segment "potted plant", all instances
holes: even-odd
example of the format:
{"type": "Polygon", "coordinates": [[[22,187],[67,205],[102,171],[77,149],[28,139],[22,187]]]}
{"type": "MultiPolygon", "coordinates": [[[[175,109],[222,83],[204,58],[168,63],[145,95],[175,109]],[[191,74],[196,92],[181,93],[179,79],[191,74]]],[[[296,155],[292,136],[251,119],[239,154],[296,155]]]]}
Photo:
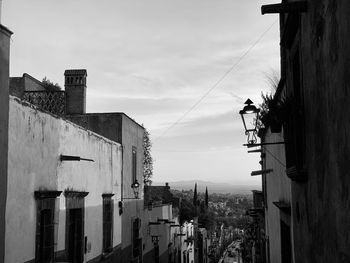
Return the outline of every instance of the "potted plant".
{"type": "Polygon", "coordinates": [[[261,109],[259,117],[259,126],[267,128],[270,127],[272,133],[280,133],[282,129],[282,126],[285,122],[289,113],[292,108],[293,102],[292,98],[283,99],[278,101],[272,94],[265,94],[267,95],[262,94],[263,102],[261,105],[261,109]]]}

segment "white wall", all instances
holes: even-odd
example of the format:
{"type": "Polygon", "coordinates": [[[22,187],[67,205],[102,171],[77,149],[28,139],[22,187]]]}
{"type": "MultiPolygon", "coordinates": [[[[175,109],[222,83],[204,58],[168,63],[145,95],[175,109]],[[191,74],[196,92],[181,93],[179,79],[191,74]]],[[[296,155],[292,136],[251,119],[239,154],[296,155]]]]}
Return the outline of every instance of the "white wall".
{"type": "MultiPolygon", "coordinates": [[[[283,143],[278,145],[271,145],[265,146],[267,150],[263,151],[266,155],[266,165],[265,169],[272,169],[273,171],[265,175],[266,181],[266,199],[267,207],[265,215],[266,233],[269,237],[270,257],[270,263],[277,263],[281,262],[281,246],[280,229],[281,211],[271,202],[282,201],[286,203],[290,203],[291,197],[291,183],[285,172],[286,169],[285,164],[285,152],[283,143]]],[[[283,133],[272,133],[268,130],[265,138],[265,142],[279,142],[284,141],[283,133]]]]}
{"type": "MultiPolygon", "coordinates": [[[[91,251],[85,255],[85,261],[102,254],[102,193],[114,193],[114,237],[113,245],[116,246],[121,243],[121,219],[119,215],[118,202],[121,198],[120,194],[121,166],[121,149],[120,145],[82,128],[65,120],[37,110],[33,107],[21,102],[16,98],[10,97],[9,145],[9,165],[8,196],[6,208],[6,235],[5,262],[24,262],[35,258],[36,204],[34,197],[34,190],[54,190],[63,191],[68,189],[78,191],[90,192],[85,199],[85,234],[91,244],[91,251]],[[74,155],[95,160],[94,162],[80,161],[61,162],[59,158],[60,154],[74,155]]],[[[65,198],[62,192],[58,202],[60,206],[57,240],[58,244],[56,250],[63,250],[65,246],[65,198]]]]}
{"type": "Polygon", "coordinates": [[[134,194],[131,184],[133,183],[132,176],[132,146],[136,147],[137,151],[137,156],[136,175],[137,179],[140,184],[139,191],[139,198],[142,199],[144,198],[143,185],[143,143],[144,129],[137,124],[126,116],[122,114],[122,141],[124,149],[123,150],[123,198],[134,198],[134,194]]]}

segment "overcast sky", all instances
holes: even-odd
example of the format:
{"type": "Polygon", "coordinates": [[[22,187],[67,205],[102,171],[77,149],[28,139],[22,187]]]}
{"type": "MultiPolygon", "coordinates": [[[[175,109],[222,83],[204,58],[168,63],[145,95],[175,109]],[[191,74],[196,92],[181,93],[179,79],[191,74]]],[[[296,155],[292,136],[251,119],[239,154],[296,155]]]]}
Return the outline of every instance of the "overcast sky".
{"type": "Polygon", "coordinates": [[[249,154],[242,145],[246,140],[238,111],[243,107],[243,103],[248,97],[257,103],[261,102],[260,94],[271,90],[265,77],[275,71],[279,72],[279,39],[277,15],[260,15],[260,5],[277,1],[246,0],[84,0],[4,0],[2,8],[2,23],[14,32],[11,43],[11,76],[20,76],[25,72],[41,80],[45,76],[54,82],[64,86],[63,74],[65,69],[84,68],[88,71],[87,112],[124,112],[149,130],[153,141],[154,181],[200,180],[255,185],[260,184],[261,177],[250,177],[250,171],[259,169],[258,155],[249,154]],[[168,129],[175,122],[199,100],[238,60],[275,21],[273,26],[244,58],[206,98],[178,124],[168,129]]]}

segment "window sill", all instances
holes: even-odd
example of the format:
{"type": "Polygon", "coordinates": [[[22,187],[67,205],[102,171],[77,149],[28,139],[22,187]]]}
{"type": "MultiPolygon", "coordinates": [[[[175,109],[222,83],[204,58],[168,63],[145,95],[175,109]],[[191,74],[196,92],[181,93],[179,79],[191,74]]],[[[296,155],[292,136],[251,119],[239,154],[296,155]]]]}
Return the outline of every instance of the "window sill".
{"type": "Polygon", "coordinates": [[[110,251],[103,252],[102,255],[102,259],[107,259],[112,256],[113,252],[113,249],[109,249],[110,251]]]}

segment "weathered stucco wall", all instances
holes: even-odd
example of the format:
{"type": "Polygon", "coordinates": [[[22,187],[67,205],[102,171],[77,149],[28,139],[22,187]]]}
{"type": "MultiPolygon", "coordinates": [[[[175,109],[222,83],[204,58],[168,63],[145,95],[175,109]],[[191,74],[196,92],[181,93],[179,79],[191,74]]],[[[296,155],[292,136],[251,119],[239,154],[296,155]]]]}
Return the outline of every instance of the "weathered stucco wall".
{"type": "Polygon", "coordinates": [[[0,24],[0,92],[0,103],[1,107],[0,114],[0,262],[4,262],[5,238],[5,213],[7,193],[8,161],[8,136],[9,114],[9,62],[10,44],[10,40],[11,32],[4,27],[0,24]]]}
{"type": "Polygon", "coordinates": [[[143,141],[144,129],[138,124],[123,113],[87,113],[89,114],[67,116],[71,121],[106,137],[121,144],[123,148],[122,165],[122,193],[123,203],[122,226],[122,237],[123,261],[128,263],[131,259],[132,247],[132,231],[132,218],[136,215],[141,218],[141,213],[143,209],[143,198],[144,194],[143,189],[143,141]],[[133,145],[137,150],[137,179],[140,184],[139,191],[139,196],[140,200],[132,200],[135,196],[131,186],[133,182],[132,177],[132,151],[133,145]]]}
{"type": "Polygon", "coordinates": [[[132,180],[132,146],[136,147],[137,151],[137,169],[136,173],[138,182],[140,183],[140,187],[139,196],[142,200],[144,195],[143,190],[143,143],[144,129],[137,124],[123,113],[122,118],[122,134],[123,156],[123,197],[134,197],[133,189],[131,188],[132,180]]]}
{"type": "Polygon", "coordinates": [[[177,220],[173,218],[171,213],[172,205],[170,204],[161,205],[152,207],[152,210],[148,210],[146,206],[143,212],[143,230],[144,244],[145,244],[143,253],[144,255],[148,254],[153,250],[154,246],[152,242],[152,235],[156,235],[159,236],[159,251],[160,255],[167,253],[168,249],[168,244],[172,241],[172,237],[173,237],[172,233],[175,233],[175,228],[171,228],[169,223],[163,223],[162,221],[160,225],[149,225],[149,222],[157,222],[158,219],[167,219],[175,222],[176,225],[177,220]]]}
{"type": "MultiPolygon", "coordinates": [[[[121,199],[121,145],[84,129],[74,124],[40,111],[11,97],[10,102],[9,149],[9,162],[8,199],[6,207],[6,262],[24,262],[35,258],[36,204],[34,197],[34,190],[57,190],[62,191],[69,190],[90,192],[85,198],[85,233],[90,249],[85,255],[85,261],[98,257],[102,252],[102,193],[114,193],[114,232],[113,243],[114,247],[121,244],[121,218],[119,214],[118,203],[121,199]],[[80,161],[60,161],[60,154],[78,156],[95,160],[94,162],[80,161]],[[21,254],[16,248],[21,243],[21,254]]],[[[59,214],[56,251],[65,250],[65,198],[63,192],[56,203],[59,204],[59,214]]]]}
{"type": "MultiPolygon", "coordinates": [[[[143,216],[142,212],[143,210],[143,200],[139,199],[137,200],[130,200],[124,199],[123,202],[122,226],[122,252],[122,261],[120,262],[130,262],[132,259],[132,252],[133,254],[132,247],[132,222],[137,218],[141,219],[141,225],[143,224],[142,219],[143,221],[143,216]]],[[[142,239],[143,238],[141,229],[140,231],[140,235],[142,239]]]]}
{"type": "Polygon", "coordinates": [[[302,77],[305,114],[305,129],[307,174],[308,178],[306,184],[294,183],[292,188],[294,204],[294,208],[299,207],[299,213],[294,213],[294,223],[296,262],[350,262],[350,241],[349,237],[350,229],[349,211],[350,203],[350,142],[349,138],[350,122],[350,94],[349,90],[350,82],[350,22],[349,18],[350,8],[350,1],[323,0],[321,1],[308,1],[308,11],[302,15],[301,26],[301,47],[302,77]]]}

